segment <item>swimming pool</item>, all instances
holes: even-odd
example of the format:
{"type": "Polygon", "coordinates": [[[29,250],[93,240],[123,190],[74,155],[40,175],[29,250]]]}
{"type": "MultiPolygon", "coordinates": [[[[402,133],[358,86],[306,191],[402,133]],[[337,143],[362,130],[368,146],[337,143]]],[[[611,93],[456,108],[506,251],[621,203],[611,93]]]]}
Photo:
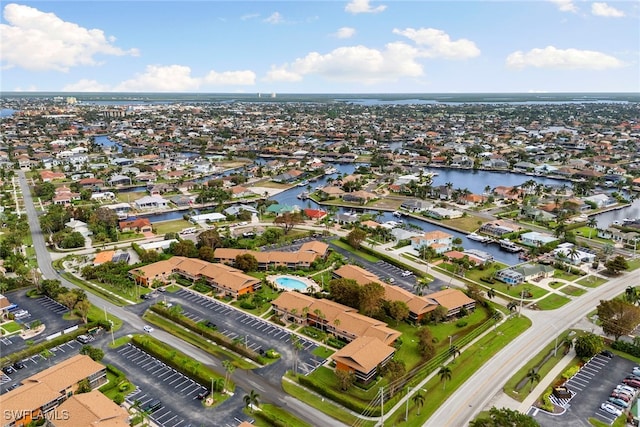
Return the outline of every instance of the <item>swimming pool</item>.
{"type": "Polygon", "coordinates": [[[279,286],[291,290],[305,291],[307,289],[308,285],[302,281],[291,277],[279,277],[275,279],[275,283],[279,286]]]}

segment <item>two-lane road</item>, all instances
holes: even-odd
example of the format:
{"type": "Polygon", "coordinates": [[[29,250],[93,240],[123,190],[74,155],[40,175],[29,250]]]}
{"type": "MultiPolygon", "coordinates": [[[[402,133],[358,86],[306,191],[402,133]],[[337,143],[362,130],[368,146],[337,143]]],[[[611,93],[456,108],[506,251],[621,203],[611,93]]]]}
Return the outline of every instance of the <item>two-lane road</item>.
{"type": "MultiPolygon", "coordinates": [[[[290,396],[283,391],[280,384],[271,384],[262,377],[251,371],[236,370],[232,377],[235,383],[244,391],[255,390],[261,395],[261,401],[271,403],[283,408],[313,426],[330,427],[338,426],[343,424],[310,406],[290,396]]],[[[24,171],[18,171],[18,178],[20,185],[39,267],[44,277],[48,279],[59,279],[63,286],[70,288],[78,287],[60,276],[51,264],[51,257],[46,247],[45,240],[24,171]]],[[[205,352],[165,332],[156,330],[153,336],[178,349],[202,363],[213,367],[223,374],[224,370],[221,362],[205,352]]],[[[122,319],[127,325],[142,333],[144,324],[138,315],[126,309],[112,304],[91,293],[87,293],[89,300],[95,305],[122,319]]]]}

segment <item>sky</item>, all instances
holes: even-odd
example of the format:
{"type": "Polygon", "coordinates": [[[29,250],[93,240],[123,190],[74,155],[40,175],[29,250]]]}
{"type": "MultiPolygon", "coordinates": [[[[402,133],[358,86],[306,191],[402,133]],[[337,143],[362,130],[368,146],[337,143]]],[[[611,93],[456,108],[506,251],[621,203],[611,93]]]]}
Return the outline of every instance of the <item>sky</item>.
{"type": "Polygon", "coordinates": [[[573,0],[498,1],[424,0],[221,1],[207,0],[185,1],[66,1],[12,2],[3,0],[0,23],[0,91],[248,93],[534,93],[557,92],[640,92],[640,1],[605,2],[573,0]]]}

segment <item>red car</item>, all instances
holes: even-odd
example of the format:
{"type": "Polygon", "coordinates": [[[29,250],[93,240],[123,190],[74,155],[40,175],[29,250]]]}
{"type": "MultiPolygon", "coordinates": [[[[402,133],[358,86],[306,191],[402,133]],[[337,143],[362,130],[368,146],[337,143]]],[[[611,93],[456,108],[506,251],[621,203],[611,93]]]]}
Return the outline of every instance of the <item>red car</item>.
{"type": "Polygon", "coordinates": [[[631,400],[630,396],[627,395],[623,393],[620,393],[612,392],[610,396],[611,397],[617,398],[626,401],[624,402],[628,402],[631,400]]]}
{"type": "Polygon", "coordinates": [[[623,383],[635,388],[640,388],[640,380],[624,378],[623,383]]]}

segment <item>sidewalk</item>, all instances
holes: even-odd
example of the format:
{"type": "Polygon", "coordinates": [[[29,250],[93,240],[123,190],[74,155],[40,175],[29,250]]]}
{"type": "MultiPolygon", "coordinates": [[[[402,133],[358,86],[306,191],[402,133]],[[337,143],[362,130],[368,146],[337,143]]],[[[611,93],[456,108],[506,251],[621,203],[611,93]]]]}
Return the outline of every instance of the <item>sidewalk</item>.
{"type": "MultiPolygon", "coordinates": [[[[540,379],[535,388],[531,391],[518,408],[519,412],[526,414],[530,408],[536,401],[547,389],[551,385],[555,378],[559,376],[567,367],[576,356],[575,351],[573,348],[559,361],[554,366],[545,376],[546,377],[540,379]]],[[[531,387],[528,384],[525,388],[529,387],[531,387]]]]}

